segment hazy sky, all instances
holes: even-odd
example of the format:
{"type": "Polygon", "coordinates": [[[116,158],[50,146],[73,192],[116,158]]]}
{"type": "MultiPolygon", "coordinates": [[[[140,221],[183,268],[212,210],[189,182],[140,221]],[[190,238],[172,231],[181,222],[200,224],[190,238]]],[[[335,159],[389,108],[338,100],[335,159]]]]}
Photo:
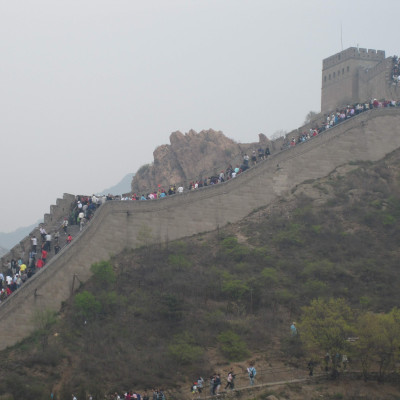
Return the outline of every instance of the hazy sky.
{"type": "Polygon", "coordinates": [[[323,59],[341,50],[341,23],[343,35],[343,48],[356,46],[386,50],[386,56],[400,53],[398,42],[400,1],[352,0],[329,2],[321,0],[271,1],[267,0],[36,0],[0,0],[0,119],[1,141],[0,174],[1,178],[0,231],[7,232],[36,222],[63,193],[93,193],[115,184],[126,174],[153,160],[152,153],[158,145],[169,143],[170,132],[213,128],[240,142],[257,141],[259,131],[269,135],[280,129],[291,130],[300,126],[309,110],[320,110],[321,65],[323,59]]]}

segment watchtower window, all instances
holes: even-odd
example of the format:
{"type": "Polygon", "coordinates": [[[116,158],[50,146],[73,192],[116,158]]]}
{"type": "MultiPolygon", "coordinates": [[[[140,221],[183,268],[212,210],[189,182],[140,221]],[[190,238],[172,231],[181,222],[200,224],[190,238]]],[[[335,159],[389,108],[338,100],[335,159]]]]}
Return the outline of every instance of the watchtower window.
{"type": "Polygon", "coordinates": [[[336,77],[336,73],[334,71],[333,76],[334,79],[336,77]]]}
{"type": "Polygon", "coordinates": [[[331,80],[331,74],[329,74],[329,80],[331,80]]]}
{"type": "Polygon", "coordinates": [[[348,73],[350,69],[348,65],[347,67],[347,71],[348,73]]]}
{"type": "Polygon", "coordinates": [[[344,68],[342,68],[342,74],[344,74],[344,68]]]}
{"type": "Polygon", "coordinates": [[[327,78],[328,77],[324,76],[324,82],[326,82],[327,78]]]}
{"type": "Polygon", "coordinates": [[[338,70],[337,75],[340,76],[340,70],[338,70]]]}

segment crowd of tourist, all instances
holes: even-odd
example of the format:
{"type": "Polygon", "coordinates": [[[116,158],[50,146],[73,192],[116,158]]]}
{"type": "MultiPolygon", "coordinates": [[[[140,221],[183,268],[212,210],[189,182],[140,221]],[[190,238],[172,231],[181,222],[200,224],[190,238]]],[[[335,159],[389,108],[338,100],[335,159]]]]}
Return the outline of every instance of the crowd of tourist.
{"type": "Polygon", "coordinates": [[[392,75],[392,84],[395,85],[400,85],[400,61],[398,56],[394,55],[392,58],[393,63],[392,68],[392,72],[391,77],[392,75]]]}
{"type": "MultiPolygon", "coordinates": [[[[33,234],[31,238],[31,250],[24,261],[21,257],[16,260],[12,259],[3,263],[3,268],[0,274],[0,303],[10,295],[39,270],[44,267],[51,256],[56,254],[61,250],[61,246],[65,246],[72,242],[72,235],[68,232],[68,228],[76,224],[81,232],[99,206],[108,200],[128,200],[143,201],[161,199],[171,195],[180,194],[187,190],[196,190],[204,187],[216,185],[235,178],[258,162],[267,159],[271,152],[268,145],[265,149],[260,147],[256,150],[252,150],[251,156],[244,154],[242,162],[234,167],[230,164],[218,174],[196,180],[192,180],[185,189],[183,185],[170,185],[166,189],[160,185],[154,190],[140,195],[135,193],[124,197],[110,195],[104,196],[77,196],[75,203],[69,215],[65,217],[60,226],[52,232],[47,232],[42,224],[39,229],[41,240],[33,234]],[[61,240],[60,230],[66,238],[61,240]]],[[[289,141],[287,137],[282,148],[297,146],[295,145],[305,142],[335,126],[366,111],[377,108],[400,107],[400,101],[373,99],[367,102],[348,105],[327,115],[322,123],[316,124],[307,131],[300,133],[297,137],[293,136],[289,141]]],[[[399,76],[399,60],[395,55],[393,72],[399,76]]]]}
{"type": "Polygon", "coordinates": [[[142,200],[150,200],[161,199],[171,195],[180,194],[187,190],[191,191],[225,182],[236,177],[246,170],[250,168],[251,165],[255,165],[259,161],[266,159],[271,153],[268,145],[265,149],[260,146],[257,151],[253,150],[251,158],[246,152],[243,156],[242,164],[237,164],[234,168],[231,163],[225,168],[221,170],[219,174],[190,181],[185,189],[183,184],[181,185],[172,184],[165,188],[160,185],[155,189],[145,194],[138,194],[134,193],[129,196],[122,197],[121,200],[135,200],[133,201],[142,200]]]}
{"type": "MultiPolygon", "coordinates": [[[[150,393],[146,390],[144,391],[142,395],[136,391],[132,390],[121,393],[116,392],[108,396],[108,399],[113,400],[123,400],[121,399],[128,400],[166,400],[166,396],[164,393],[163,389],[151,389],[150,393]]],[[[89,400],[92,398],[89,394],[89,400]]]]}
{"type": "Polygon", "coordinates": [[[39,235],[31,235],[30,238],[31,245],[30,250],[26,258],[20,256],[17,260],[13,258],[5,261],[0,272],[0,302],[4,300],[10,295],[18,289],[31,277],[38,271],[43,268],[51,257],[59,253],[62,247],[66,246],[71,243],[72,239],[71,231],[69,232],[71,226],[76,225],[81,232],[84,226],[92,217],[96,210],[106,198],[94,196],[77,196],[75,202],[69,215],[65,217],[59,226],[52,232],[47,232],[43,224],[39,225],[39,235]]]}
{"type": "Polygon", "coordinates": [[[293,147],[297,144],[308,141],[319,134],[351,118],[372,109],[381,108],[400,107],[400,101],[390,100],[383,100],[379,101],[376,99],[371,99],[370,101],[363,103],[358,103],[341,108],[331,113],[327,114],[323,122],[318,124],[317,123],[308,131],[304,131],[297,136],[285,141],[284,148],[289,147],[293,147]]]}
{"type": "MultiPolygon", "coordinates": [[[[110,400],[166,400],[166,395],[163,389],[153,389],[150,391],[146,390],[141,394],[134,390],[124,391],[120,393],[115,392],[106,397],[110,400]]],[[[209,377],[208,384],[208,396],[219,396],[223,382],[222,381],[221,374],[215,373],[209,377]]],[[[200,376],[191,385],[190,390],[193,398],[197,398],[202,394],[205,389],[206,383],[204,379],[200,376]]],[[[226,380],[224,390],[235,390],[235,383],[236,375],[233,371],[233,367],[232,366],[224,379],[226,380]]],[[[250,362],[249,366],[246,370],[249,380],[249,385],[252,386],[255,384],[255,379],[257,372],[253,362],[250,362]]],[[[73,400],[79,400],[73,393],[73,400]]],[[[89,394],[89,400],[93,397],[89,394]]]]}

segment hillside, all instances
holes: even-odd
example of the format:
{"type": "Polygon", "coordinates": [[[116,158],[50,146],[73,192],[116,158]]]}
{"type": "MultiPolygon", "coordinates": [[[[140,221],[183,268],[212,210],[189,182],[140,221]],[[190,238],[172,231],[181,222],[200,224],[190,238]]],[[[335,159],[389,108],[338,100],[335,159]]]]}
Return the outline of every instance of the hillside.
{"type": "MultiPolygon", "coordinates": [[[[38,332],[22,343],[2,353],[1,385],[0,393],[11,392],[18,398],[34,394],[35,399],[45,398],[52,389],[67,399],[72,391],[85,389],[95,394],[124,390],[131,387],[141,390],[155,386],[167,388],[177,397],[187,397],[190,381],[200,374],[205,377],[216,371],[226,372],[231,364],[238,373],[244,374],[248,360],[254,359],[259,369],[294,363],[304,371],[306,363],[302,349],[293,347],[288,339],[291,320],[301,320],[302,308],[316,298],[345,298],[353,309],[386,313],[399,304],[398,254],[400,206],[400,151],[397,150],[378,163],[353,163],[339,167],[326,178],[305,182],[294,189],[290,195],[254,212],[241,222],[216,231],[177,241],[152,245],[146,243],[146,232],[142,232],[143,246],[137,250],[126,250],[94,270],[94,278],[80,288],[79,293],[66,304],[57,319],[46,313],[36,316],[38,332]]],[[[279,398],[310,398],[309,389],[298,386],[279,398]]],[[[358,360],[354,359],[353,368],[359,368],[358,360]]],[[[384,393],[382,398],[393,398],[384,393]]]]}

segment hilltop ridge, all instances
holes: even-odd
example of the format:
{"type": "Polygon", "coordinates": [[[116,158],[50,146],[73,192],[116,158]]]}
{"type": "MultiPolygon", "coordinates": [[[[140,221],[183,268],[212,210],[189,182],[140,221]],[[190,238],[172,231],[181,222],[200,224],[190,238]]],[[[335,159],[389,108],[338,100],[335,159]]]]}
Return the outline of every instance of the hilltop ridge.
{"type": "Polygon", "coordinates": [[[134,194],[143,191],[154,190],[159,185],[166,187],[172,184],[188,186],[189,182],[203,179],[226,169],[229,164],[241,164],[245,153],[251,155],[252,150],[256,151],[260,146],[264,151],[267,146],[272,144],[264,134],[260,133],[258,142],[244,144],[238,143],[227,137],[220,131],[210,129],[198,132],[191,130],[185,134],[178,131],[174,132],[170,135],[170,144],[165,144],[157,147],[153,154],[154,159],[153,163],[142,167],[138,170],[132,181],[131,187],[134,194]]]}

